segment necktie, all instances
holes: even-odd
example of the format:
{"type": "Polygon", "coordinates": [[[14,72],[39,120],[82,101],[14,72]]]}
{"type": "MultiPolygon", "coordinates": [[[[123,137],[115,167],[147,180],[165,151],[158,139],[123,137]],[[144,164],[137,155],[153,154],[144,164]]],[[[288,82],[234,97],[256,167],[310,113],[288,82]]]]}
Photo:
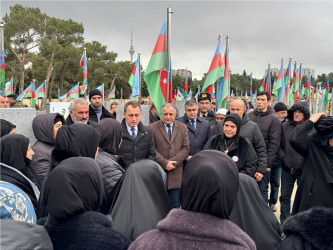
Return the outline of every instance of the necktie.
{"type": "Polygon", "coordinates": [[[191,123],[194,129],[195,130],[196,130],[195,121],[196,120],[191,120],[191,123]]]}
{"type": "Polygon", "coordinates": [[[168,129],[168,135],[170,142],[171,140],[171,128],[170,124],[167,125],[168,129]]]}
{"type": "Polygon", "coordinates": [[[205,115],[201,116],[205,119],[207,118],[207,115],[205,115]]]}
{"type": "Polygon", "coordinates": [[[132,137],[135,141],[136,136],[135,132],[135,128],[131,128],[132,132],[132,137]]]}

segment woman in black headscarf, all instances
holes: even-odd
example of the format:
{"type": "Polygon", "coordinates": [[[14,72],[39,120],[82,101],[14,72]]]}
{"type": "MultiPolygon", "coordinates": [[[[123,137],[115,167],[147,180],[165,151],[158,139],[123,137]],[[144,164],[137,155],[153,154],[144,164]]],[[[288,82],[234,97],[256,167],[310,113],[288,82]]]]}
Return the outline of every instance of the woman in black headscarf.
{"type": "Polygon", "coordinates": [[[1,138],[6,135],[15,133],[16,126],[8,121],[3,119],[0,119],[0,127],[1,133],[0,138],[1,138]]]}
{"type": "Polygon", "coordinates": [[[44,225],[52,241],[54,249],[126,249],[130,243],[128,239],[112,229],[112,222],[111,218],[97,212],[102,201],[104,193],[103,180],[100,168],[93,159],[85,157],[73,157],[63,161],[49,174],[45,184],[44,201],[49,213],[48,217],[44,225]]]}
{"type": "Polygon", "coordinates": [[[37,205],[37,201],[39,195],[40,181],[35,171],[30,167],[30,162],[35,152],[31,148],[28,138],[22,135],[18,134],[10,134],[5,136],[0,139],[1,151],[1,180],[11,183],[17,186],[27,193],[33,204],[36,209],[37,205]]]}
{"type": "Polygon", "coordinates": [[[100,138],[98,133],[92,126],[84,124],[73,124],[70,126],[64,125],[58,130],[57,135],[55,141],[54,149],[51,154],[51,167],[50,172],[58,164],[63,160],[72,157],[80,156],[85,157],[89,157],[95,159],[99,143],[100,138]]]}
{"type": "Polygon", "coordinates": [[[133,240],[146,231],[156,228],[158,222],[166,216],[172,207],[167,191],[163,182],[163,177],[165,174],[161,167],[155,162],[151,160],[141,160],[131,164],[126,171],[124,180],[118,197],[112,209],[111,216],[114,222],[114,229],[125,235],[127,237],[133,240]]]}
{"type": "Polygon", "coordinates": [[[317,114],[313,114],[310,119],[299,125],[294,129],[290,143],[295,150],[303,156],[304,162],[301,179],[298,186],[292,212],[293,215],[316,206],[333,207],[333,116],[328,116],[324,113],[319,113],[317,114]],[[310,133],[313,128],[317,129],[315,133],[311,134],[310,133]]]}
{"type": "Polygon", "coordinates": [[[237,166],[239,172],[254,177],[255,172],[256,168],[257,157],[252,145],[247,139],[239,135],[241,124],[241,119],[238,114],[235,113],[227,115],[223,123],[223,133],[214,136],[209,139],[205,145],[204,149],[213,149],[221,151],[230,156],[237,166]]]}
{"type": "Polygon", "coordinates": [[[206,150],[198,153],[191,158],[184,170],[182,184],[180,191],[180,197],[181,209],[172,209],[165,219],[159,222],[157,230],[153,230],[142,235],[130,246],[130,249],[157,249],[161,248],[168,249],[255,249],[255,244],[246,233],[245,233],[236,225],[229,220],[229,216],[234,206],[239,183],[239,175],[235,163],[227,156],[221,152],[210,150],[206,150]]]}
{"type": "Polygon", "coordinates": [[[98,132],[100,136],[99,151],[96,160],[100,167],[101,168],[103,177],[105,194],[105,199],[101,207],[101,211],[106,214],[109,214],[111,210],[111,206],[113,202],[118,190],[120,189],[125,171],[125,162],[122,156],[117,155],[118,149],[121,143],[122,129],[121,124],[117,121],[110,118],[105,118],[95,125],[95,128],[98,132]]]}
{"type": "Polygon", "coordinates": [[[253,239],[258,250],[275,249],[281,241],[281,234],[282,232],[281,227],[275,215],[267,205],[262,197],[257,181],[247,175],[240,173],[239,176],[239,187],[235,205],[230,215],[230,220],[237,225],[253,239]]]}

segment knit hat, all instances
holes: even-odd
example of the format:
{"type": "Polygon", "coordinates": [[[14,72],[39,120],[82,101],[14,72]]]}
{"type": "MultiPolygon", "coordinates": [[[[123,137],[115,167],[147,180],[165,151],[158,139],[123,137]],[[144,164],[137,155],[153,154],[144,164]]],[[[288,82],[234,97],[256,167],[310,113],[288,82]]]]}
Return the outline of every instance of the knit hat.
{"type": "Polygon", "coordinates": [[[228,111],[227,109],[222,108],[220,109],[216,112],[216,115],[221,114],[222,115],[226,115],[228,111]]]}
{"type": "Polygon", "coordinates": [[[101,91],[97,89],[94,89],[90,91],[89,94],[89,101],[90,101],[92,97],[98,95],[102,97],[103,98],[101,91]]]}
{"type": "Polygon", "coordinates": [[[282,102],[279,102],[275,104],[274,108],[275,112],[283,111],[287,111],[288,109],[286,105],[282,102]]]}

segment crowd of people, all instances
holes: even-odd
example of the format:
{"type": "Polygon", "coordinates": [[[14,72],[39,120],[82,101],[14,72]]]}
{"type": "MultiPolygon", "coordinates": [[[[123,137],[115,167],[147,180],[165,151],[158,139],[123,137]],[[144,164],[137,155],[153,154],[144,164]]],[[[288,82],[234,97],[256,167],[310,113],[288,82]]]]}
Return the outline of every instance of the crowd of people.
{"type": "MultiPolygon", "coordinates": [[[[16,133],[16,125],[1,118],[0,208],[1,216],[0,249],[211,249],[333,249],[333,118],[324,113],[310,114],[307,101],[298,101],[289,108],[280,102],[271,107],[270,93],[264,91],[258,93],[255,108],[249,103],[239,99],[231,100],[228,109],[215,110],[209,93],[201,93],[197,99],[186,100],[184,116],[180,115],[173,104],[164,104],[159,114],[154,104],[150,102],[149,127],[141,122],[141,103],[128,101],[124,106],[124,118],[121,123],[116,120],[117,104],[113,102],[109,111],[102,105],[102,93],[94,88],[89,94],[90,106],[84,98],[71,100],[67,119],[57,113],[42,114],[35,117],[32,123],[33,132],[37,141],[32,146],[26,136],[16,133]],[[278,199],[280,203],[280,219],[275,216],[278,199]],[[297,187],[295,201],[290,203],[296,181],[297,187]]],[[[2,95],[0,101],[1,108],[18,107],[2,95]]]]}

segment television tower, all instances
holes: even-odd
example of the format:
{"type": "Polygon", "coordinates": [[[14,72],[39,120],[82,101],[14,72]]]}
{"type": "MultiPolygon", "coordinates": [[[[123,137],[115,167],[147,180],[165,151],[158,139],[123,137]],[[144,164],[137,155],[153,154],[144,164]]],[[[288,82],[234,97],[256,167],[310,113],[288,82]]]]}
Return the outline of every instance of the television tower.
{"type": "Polygon", "coordinates": [[[131,31],[131,44],[129,52],[130,53],[131,59],[130,61],[133,62],[133,55],[135,51],[134,52],[133,41],[133,31],[131,31]]]}

